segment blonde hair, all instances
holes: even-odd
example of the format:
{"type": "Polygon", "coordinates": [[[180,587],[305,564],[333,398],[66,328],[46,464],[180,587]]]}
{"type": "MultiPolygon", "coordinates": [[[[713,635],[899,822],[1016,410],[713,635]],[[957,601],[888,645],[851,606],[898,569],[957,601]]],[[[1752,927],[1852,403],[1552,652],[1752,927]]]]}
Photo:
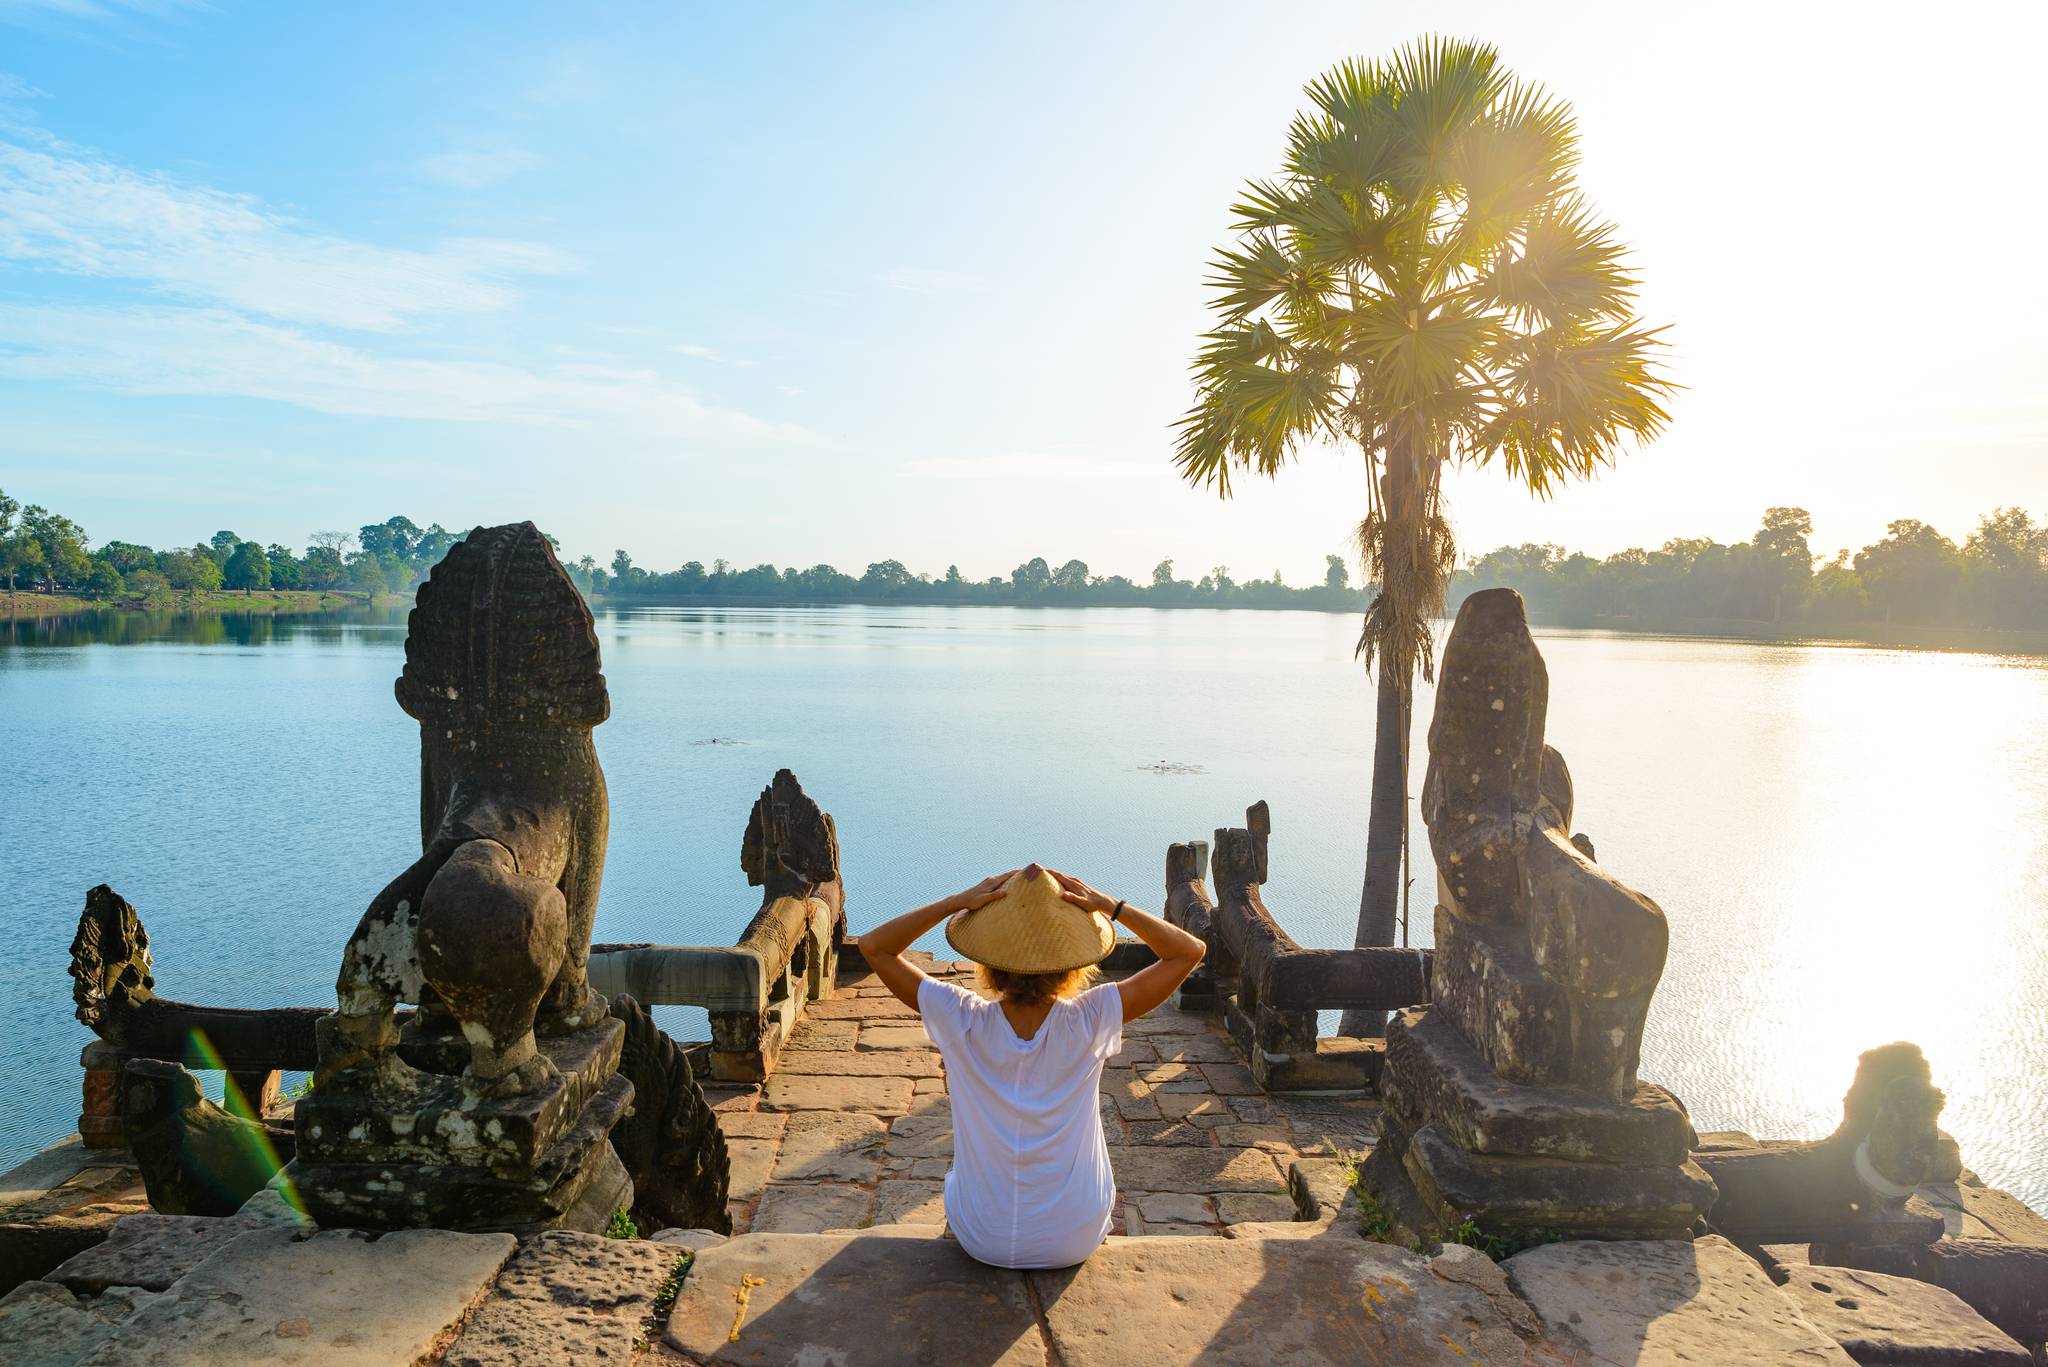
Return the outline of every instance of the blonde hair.
{"type": "Polygon", "coordinates": [[[976,963],[977,979],[981,986],[1009,1002],[1021,1006],[1036,1006],[1049,1002],[1070,999],[1085,990],[1099,975],[1097,966],[1093,964],[1067,970],[1033,974],[1012,972],[976,963]]]}

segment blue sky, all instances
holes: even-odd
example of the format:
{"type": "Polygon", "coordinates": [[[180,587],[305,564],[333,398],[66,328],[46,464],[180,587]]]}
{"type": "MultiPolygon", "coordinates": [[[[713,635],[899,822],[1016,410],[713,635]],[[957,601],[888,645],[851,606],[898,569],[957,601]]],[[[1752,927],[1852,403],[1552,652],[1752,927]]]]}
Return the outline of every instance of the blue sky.
{"type": "Polygon", "coordinates": [[[1670,325],[1681,395],[1672,434],[1597,483],[1534,506],[1489,470],[1458,475],[1453,506],[1467,548],[1544,538],[1601,552],[1686,534],[1746,537],[1767,503],[1808,505],[1821,548],[1862,545],[1894,517],[1923,516],[1960,538],[1995,503],[2048,511],[2047,291],[2032,242],[2047,214],[2035,72],[2044,7],[1926,6],[1882,21],[1866,6],[1431,5],[817,6],[279,4],[0,0],[0,488],[72,513],[95,538],[187,543],[224,526],[269,542],[401,513],[453,527],[532,516],[580,554],[863,565],[881,557],[986,576],[1035,554],[1142,577],[1156,559],[1309,580],[1363,510],[1358,458],[1327,452],[1227,505],[1177,485],[1166,463],[1204,302],[1201,279],[1241,181],[1272,170],[1302,83],[1341,57],[1385,50],[1427,29],[1480,36],[1579,109],[1588,189],[1636,247],[1647,317],[1670,325]]]}

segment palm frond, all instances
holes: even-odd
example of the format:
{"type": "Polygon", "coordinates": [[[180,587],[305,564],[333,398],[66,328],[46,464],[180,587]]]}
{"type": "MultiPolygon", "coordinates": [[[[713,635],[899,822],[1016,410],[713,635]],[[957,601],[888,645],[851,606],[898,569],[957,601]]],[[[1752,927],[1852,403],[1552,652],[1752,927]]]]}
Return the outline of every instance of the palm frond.
{"type": "Polygon", "coordinates": [[[1511,249],[1501,254],[1482,286],[1488,301],[1508,311],[1520,322],[1540,330],[1572,323],[1626,317],[1633,305],[1638,279],[1626,264],[1627,254],[1612,224],[1597,218],[1583,201],[1574,195],[1547,207],[1522,226],[1511,249]]]}
{"type": "Polygon", "coordinates": [[[1652,440],[1670,421],[1663,403],[1679,386],[1662,372],[1660,331],[1625,323],[1597,331],[1559,328],[1519,340],[1500,372],[1496,412],[1473,433],[1472,452],[1483,463],[1500,456],[1506,471],[1539,497],[1548,497],[1566,477],[1588,478],[1613,460],[1625,440],[1652,440]]]}

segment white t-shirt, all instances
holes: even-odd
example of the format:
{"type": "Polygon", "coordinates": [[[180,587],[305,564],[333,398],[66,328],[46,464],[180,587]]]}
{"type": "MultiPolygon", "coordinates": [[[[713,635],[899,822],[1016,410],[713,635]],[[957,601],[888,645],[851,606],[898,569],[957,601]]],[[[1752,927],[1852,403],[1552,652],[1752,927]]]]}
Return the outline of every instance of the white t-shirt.
{"type": "Polygon", "coordinates": [[[1068,1267],[1087,1259],[1108,1234],[1116,1193],[1099,1114],[1100,1075],[1105,1061],[1122,1049],[1122,1001],[1115,983],[1104,983],[1054,1005],[1032,1040],[1019,1039],[998,1004],[947,982],[928,978],[919,989],[919,1007],[927,1033],[944,1058],[953,1124],[954,1160],[945,1180],[944,1205],[949,1227],[967,1253],[984,1262],[1010,1268],[1068,1267]]]}

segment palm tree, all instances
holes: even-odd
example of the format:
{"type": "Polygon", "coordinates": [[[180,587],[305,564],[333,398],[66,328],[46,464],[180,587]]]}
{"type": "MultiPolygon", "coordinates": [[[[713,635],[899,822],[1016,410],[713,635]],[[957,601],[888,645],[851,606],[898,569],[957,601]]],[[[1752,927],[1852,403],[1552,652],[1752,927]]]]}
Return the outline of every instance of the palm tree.
{"type": "MultiPolygon", "coordinates": [[[[1489,45],[1427,37],[1381,61],[1348,60],[1305,88],[1312,108],[1292,122],[1282,174],[1250,184],[1234,210],[1238,240],[1219,254],[1211,281],[1218,320],[1192,365],[1199,395],[1179,427],[1175,463],[1185,478],[1229,498],[1234,470],[1274,477],[1306,445],[1354,447],[1365,455],[1368,507],[1357,536],[1374,593],[1357,651],[1378,672],[1377,721],[1366,866],[1356,944],[1392,944],[1406,848],[1408,740],[1414,670],[1432,677],[1432,621],[1440,615],[1456,552],[1442,497],[1442,475],[1451,462],[1494,463],[1539,498],[1612,462],[1626,438],[1651,439],[1667,422],[1657,334],[1632,315],[1636,284],[1612,225],[1598,218],[1576,187],[1577,131],[1569,106],[1507,72],[1489,45]]],[[[1379,1023],[1364,1013],[1347,1013],[1345,1033],[1372,1033],[1379,1023]]]]}

